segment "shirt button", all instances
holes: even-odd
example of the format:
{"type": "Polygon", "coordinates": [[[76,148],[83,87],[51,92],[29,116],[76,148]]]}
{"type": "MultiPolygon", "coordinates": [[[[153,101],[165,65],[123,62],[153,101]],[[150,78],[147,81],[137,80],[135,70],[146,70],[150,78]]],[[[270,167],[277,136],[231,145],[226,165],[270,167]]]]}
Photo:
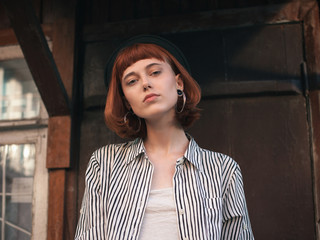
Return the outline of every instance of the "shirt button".
{"type": "Polygon", "coordinates": [[[185,213],[184,210],[185,209],[180,209],[179,212],[180,215],[183,215],[185,213]]]}
{"type": "Polygon", "coordinates": [[[184,163],[184,157],[182,157],[178,159],[176,163],[176,165],[180,165],[184,163]]]}
{"type": "Polygon", "coordinates": [[[243,223],[243,229],[246,230],[248,229],[246,223],[243,223]]]}

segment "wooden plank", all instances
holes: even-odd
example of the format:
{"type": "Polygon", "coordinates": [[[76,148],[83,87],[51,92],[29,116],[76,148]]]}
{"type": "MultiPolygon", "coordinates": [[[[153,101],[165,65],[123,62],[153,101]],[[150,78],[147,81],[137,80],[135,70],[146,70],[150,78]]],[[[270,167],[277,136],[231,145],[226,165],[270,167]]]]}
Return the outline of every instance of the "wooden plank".
{"type": "MultiPolygon", "coordinates": [[[[61,237],[59,232],[60,239],[72,240],[74,237],[77,220],[77,182],[76,174],[77,168],[79,146],[78,141],[78,129],[71,134],[71,126],[75,124],[71,122],[70,117],[66,116],[64,117],[58,117],[50,118],[49,123],[49,138],[51,145],[50,149],[52,150],[50,158],[48,156],[47,163],[49,168],[69,168],[65,170],[65,178],[63,183],[65,188],[64,198],[61,198],[58,204],[64,204],[64,222],[61,237]],[[57,146],[57,141],[61,142],[60,146],[57,146]]],[[[49,21],[53,22],[52,27],[52,39],[53,45],[52,52],[63,83],[65,87],[69,100],[71,100],[73,96],[74,63],[75,47],[75,24],[76,0],[65,1],[63,0],[46,0],[44,4],[44,10],[47,14],[45,21],[49,21]]],[[[52,188],[50,192],[51,195],[60,190],[52,188]]],[[[72,120],[78,124],[78,118],[72,120]]],[[[74,102],[74,107],[77,108],[77,102],[74,102]]],[[[53,221],[50,227],[55,228],[53,221]]],[[[75,101],[79,101],[76,95],[75,101]]],[[[54,219],[58,216],[51,216],[54,219]]]]}
{"type": "Polygon", "coordinates": [[[42,14],[41,15],[42,1],[44,0],[31,0],[34,11],[36,15],[39,20],[39,22],[42,22],[41,16],[42,14]]]}
{"type": "Polygon", "coordinates": [[[71,121],[70,116],[58,116],[54,117],[50,117],[48,125],[48,139],[47,162],[47,168],[51,169],[56,168],[66,168],[70,167],[70,143],[71,125],[71,121]]]}
{"type": "Polygon", "coordinates": [[[319,15],[319,9],[318,4],[314,4],[310,11],[305,15],[303,23],[304,27],[305,54],[306,58],[308,74],[309,86],[310,90],[320,89],[320,33],[319,29],[320,27],[319,20],[320,22],[319,15]]]}
{"type": "Polygon", "coordinates": [[[70,101],[71,101],[72,97],[73,78],[74,66],[74,54],[75,48],[74,50],[75,32],[75,23],[73,18],[59,18],[54,21],[53,27],[53,47],[52,52],[61,77],[63,83],[70,101]]]}
{"type": "Polygon", "coordinates": [[[0,29],[2,29],[9,28],[10,26],[10,21],[6,14],[5,9],[2,5],[0,1],[0,29]]]}
{"type": "Polygon", "coordinates": [[[226,28],[264,24],[272,24],[288,22],[302,21],[308,13],[317,3],[311,0],[302,2],[297,1],[284,4],[279,4],[247,8],[208,11],[189,14],[167,16],[163,17],[155,17],[151,19],[145,19],[125,21],[105,24],[99,24],[85,25],[83,32],[83,40],[87,42],[94,41],[101,41],[116,37],[136,35],[146,33],[156,34],[159,33],[189,31],[200,29],[203,30],[215,28],[226,28]]]}
{"type": "Polygon", "coordinates": [[[311,107],[310,111],[311,115],[312,131],[312,139],[313,147],[312,145],[313,157],[313,187],[314,193],[315,215],[315,219],[316,227],[317,239],[320,239],[320,90],[315,91],[311,91],[309,96],[310,98],[310,107],[311,107]]]}
{"type": "Polygon", "coordinates": [[[76,227],[78,220],[78,214],[79,212],[77,206],[77,192],[78,194],[77,184],[78,180],[77,169],[71,168],[73,169],[70,169],[66,170],[66,185],[64,203],[65,201],[65,213],[64,211],[65,216],[64,218],[65,220],[63,238],[61,239],[68,240],[73,240],[74,238],[76,227]]]}
{"type": "Polygon", "coordinates": [[[70,114],[68,98],[53,58],[38,21],[30,3],[28,3],[24,0],[5,0],[3,2],[8,14],[12,26],[14,30],[27,62],[34,80],[38,88],[40,94],[48,112],[49,116],[58,116],[70,114]]]}
{"type": "Polygon", "coordinates": [[[242,170],[248,208],[253,230],[256,238],[260,240],[281,239],[315,239],[314,206],[312,188],[312,177],[310,143],[307,119],[305,98],[301,95],[295,96],[262,96],[255,98],[234,98],[210,99],[202,100],[199,106],[202,110],[201,117],[189,131],[201,147],[224,153],[234,158],[239,164],[242,170]]]}
{"type": "MultiPolygon", "coordinates": [[[[51,6],[51,16],[53,19],[53,47],[52,52],[67,93],[70,101],[73,96],[74,62],[74,57],[77,51],[75,48],[75,24],[76,0],[71,0],[67,1],[63,0],[48,0],[47,3],[47,11],[51,6]]],[[[74,239],[74,236],[78,219],[77,202],[77,195],[78,191],[77,186],[77,169],[79,146],[80,131],[79,126],[79,119],[75,118],[71,124],[70,119],[62,119],[61,123],[71,135],[69,136],[70,142],[67,144],[56,149],[58,151],[65,151],[65,154],[69,154],[63,162],[64,167],[69,167],[66,169],[65,188],[65,194],[64,199],[60,199],[61,204],[65,206],[64,216],[63,237],[60,239],[69,240],[74,239]],[[75,129],[72,134],[71,133],[71,128],[75,129]]],[[[73,112],[77,111],[76,109],[78,106],[76,101],[80,100],[78,95],[73,98],[75,99],[73,112]]],[[[62,136],[66,133],[63,127],[59,130],[60,136],[62,136]]],[[[59,167],[59,162],[53,163],[53,167],[59,167]]],[[[74,94],[78,94],[76,90],[74,94]]]]}
{"type": "Polygon", "coordinates": [[[65,220],[64,215],[64,207],[65,189],[65,185],[66,173],[65,169],[60,169],[56,170],[51,170],[49,173],[49,182],[48,217],[48,221],[47,240],[59,240],[63,239],[63,235],[64,223],[65,220]]]}
{"type": "MultiPolygon", "coordinates": [[[[19,44],[13,29],[11,28],[3,28],[5,29],[0,29],[0,46],[11,45],[15,45],[19,44]]],[[[44,24],[40,27],[42,27],[42,30],[47,40],[52,40],[52,25],[50,24],[44,24]]]]}
{"type": "Polygon", "coordinates": [[[53,8],[54,0],[42,0],[42,19],[43,23],[53,23],[54,21],[54,12],[53,8]]]}
{"type": "MultiPolygon", "coordinates": [[[[92,1],[88,0],[90,1],[80,1],[84,5],[83,10],[84,20],[85,22],[89,22],[94,24],[103,22],[107,22],[108,20],[112,18],[112,14],[115,12],[111,12],[110,7],[114,2],[120,2],[118,1],[92,1]]],[[[120,14],[122,14],[122,10],[126,12],[126,10],[124,10],[128,7],[122,7],[120,14]]],[[[132,1],[129,1],[130,5],[132,1]]]]}
{"type": "Polygon", "coordinates": [[[319,13],[319,9],[318,4],[315,4],[313,8],[309,11],[304,20],[304,30],[305,52],[306,59],[307,65],[307,77],[306,81],[308,81],[309,87],[308,91],[309,91],[311,130],[312,152],[313,159],[312,163],[313,173],[313,185],[314,201],[315,213],[316,235],[317,239],[320,239],[320,89],[320,48],[319,13]]]}

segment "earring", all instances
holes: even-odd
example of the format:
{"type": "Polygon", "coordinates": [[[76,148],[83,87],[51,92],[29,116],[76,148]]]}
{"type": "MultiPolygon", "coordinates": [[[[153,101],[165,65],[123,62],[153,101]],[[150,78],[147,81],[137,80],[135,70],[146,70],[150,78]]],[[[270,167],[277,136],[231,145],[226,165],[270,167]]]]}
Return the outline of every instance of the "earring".
{"type": "Polygon", "coordinates": [[[125,124],[126,124],[128,128],[132,128],[129,123],[128,115],[130,114],[134,117],[135,116],[138,120],[138,129],[133,131],[136,133],[138,133],[140,131],[141,127],[141,120],[137,115],[133,114],[135,113],[131,110],[127,112],[124,116],[123,120],[125,124]]]}
{"type": "Polygon", "coordinates": [[[184,109],[186,101],[186,97],[184,92],[182,90],[178,89],[177,90],[178,98],[182,97],[183,101],[181,109],[179,110],[176,108],[177,113],[181,113],[184,109]]]}

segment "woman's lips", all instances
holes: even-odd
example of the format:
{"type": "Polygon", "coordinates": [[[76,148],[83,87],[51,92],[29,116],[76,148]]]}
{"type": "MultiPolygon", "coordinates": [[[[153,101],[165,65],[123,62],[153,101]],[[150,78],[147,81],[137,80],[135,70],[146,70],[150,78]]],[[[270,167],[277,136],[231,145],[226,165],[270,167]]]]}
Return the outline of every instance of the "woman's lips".
{"type": "Polygon", "coordinates": [[[152,94],[154,93],[146,95],[143,101],[144,102],[151,102],[152,101],[160,95],[156,94],[152,94]]]}

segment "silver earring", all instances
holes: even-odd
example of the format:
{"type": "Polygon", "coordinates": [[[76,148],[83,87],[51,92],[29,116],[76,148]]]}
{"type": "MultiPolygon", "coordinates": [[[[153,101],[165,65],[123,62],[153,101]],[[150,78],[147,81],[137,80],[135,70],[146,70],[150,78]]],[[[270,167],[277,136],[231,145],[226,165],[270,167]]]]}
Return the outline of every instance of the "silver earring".
{"type": "Polygon", "coordinates": [[[132,128],[131,127],[129,124],[128,115],[131,114],[132,116],[137,118],[138,120],[138,129],[133,131],[136,133],[138,133],[140,131],[141,127],[141,120],[137,115],[133,114],[135,113],[131,110],[127,112],[124,116],[123,120],[125,124],[126,124],[128,128],[132,128]]]}
{"type": "Polygon", "coordinates": [[[183,99],[183,101],[182,106],[180,110],[176,109],[177,111],[177,113],[181,113],[184,109],[186,101],[186,97],[184,92],[182,90],[178,89],[177,90],[178,98],[182,97],[183,99]]]}

